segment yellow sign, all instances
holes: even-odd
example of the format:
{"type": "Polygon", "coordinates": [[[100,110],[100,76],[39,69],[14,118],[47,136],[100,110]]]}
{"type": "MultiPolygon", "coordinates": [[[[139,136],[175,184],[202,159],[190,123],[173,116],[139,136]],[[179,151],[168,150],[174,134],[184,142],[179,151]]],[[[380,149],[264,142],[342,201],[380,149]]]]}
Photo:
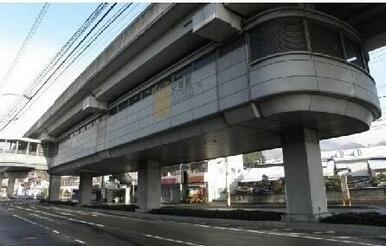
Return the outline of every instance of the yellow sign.
{"type": "Polygon", "coordinates": [[[170,82],[164,82],[165,86],[157,88],[157,90],[154,97],[154,116],[155,120],[160,120],[169,116],[171,111],[171,99],[172,91],[171,89],[170,82]]]}

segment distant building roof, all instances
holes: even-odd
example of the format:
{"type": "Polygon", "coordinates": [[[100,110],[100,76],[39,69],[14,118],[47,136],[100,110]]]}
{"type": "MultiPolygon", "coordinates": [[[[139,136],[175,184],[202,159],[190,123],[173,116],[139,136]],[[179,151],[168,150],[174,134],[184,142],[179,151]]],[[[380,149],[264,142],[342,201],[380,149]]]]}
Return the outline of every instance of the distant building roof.
{"type": "Polygon", "coordinates": [[[386,158],[382,158],[384,159],[369,159],[368,162],[369,166],[371,170],[386,170],[386,158]]]}
{"type": "Polygon", "coordinates": [[[261,181],[264,174],[265,175],[267,176],[269,180],[277,180],[283,177],[284,177],[284,169],[283,165],[279,165],[277,164],[275,165],[262,165],[261,167],[248,169],[245,175],[244,174],[244,179],[240,182],[254,182],[261,181]]]}

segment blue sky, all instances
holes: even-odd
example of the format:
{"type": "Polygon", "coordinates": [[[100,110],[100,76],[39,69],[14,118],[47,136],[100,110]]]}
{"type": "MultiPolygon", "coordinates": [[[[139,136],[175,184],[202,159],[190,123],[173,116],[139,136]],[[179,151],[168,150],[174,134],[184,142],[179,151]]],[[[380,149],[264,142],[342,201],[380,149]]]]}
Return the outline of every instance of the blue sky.
{"type": "MultiPolygon", "coordinates": [[[[75,4],[67,3],[55,4],[51,4],[47,13],[42,23],[39,27],[37,34],[39,41],[54,46],[64,43],[74,32],[79,26],[91,13],[99,3],[79,3],[75,4]]],[[[34,3],[24,4],[20,3],[12,4],[1,3],[0,6],[0,23],[4,23],[0,25],[0,42],[12,43],[20,45],[28,32],[35,18],[42,7],[42,3],[34,3]]]]}

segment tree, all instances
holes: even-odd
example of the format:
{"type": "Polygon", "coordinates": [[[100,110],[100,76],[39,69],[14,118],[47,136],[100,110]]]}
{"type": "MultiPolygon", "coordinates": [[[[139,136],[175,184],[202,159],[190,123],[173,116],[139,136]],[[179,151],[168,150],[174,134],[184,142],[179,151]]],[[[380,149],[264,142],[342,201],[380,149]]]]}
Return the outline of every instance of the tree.
{"type": "Polygon", "coordinates": [[[261,151],[255,151],[257,152],[246,153],[248,154],[243,154],[243,160],[244,168],[253,168],[258,166],[264,164],[265,159],[264,156],[261,151]]]}

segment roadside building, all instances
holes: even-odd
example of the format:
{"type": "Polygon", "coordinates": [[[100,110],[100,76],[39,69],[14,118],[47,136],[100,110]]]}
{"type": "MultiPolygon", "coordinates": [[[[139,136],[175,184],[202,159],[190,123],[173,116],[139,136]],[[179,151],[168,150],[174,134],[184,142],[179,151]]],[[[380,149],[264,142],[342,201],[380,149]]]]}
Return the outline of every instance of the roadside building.
{"type": "Polygon", "coordinates": [[[218,199],[225,200],[227,184],[230,188],[230,192],[232,192],[237,188],[237,184],[243,177],[243,162],[242,155],[219,158],[211,160],[171,166],[165,167],[162,170],[161,185],[162,183],[161,192],[162,196],[161,201],[171,203],[183,201],[194,202],[202,202],[206,201],[211,202],[218,199]]]}
{"type": "Polygon", "coordinates": [[[378,176],[378,175],[382,174],[386,175],[386,157],[382,158],[372,158],[368,160],[369,168],[369,172],[370,172],[372,177],[378,176]]]}

